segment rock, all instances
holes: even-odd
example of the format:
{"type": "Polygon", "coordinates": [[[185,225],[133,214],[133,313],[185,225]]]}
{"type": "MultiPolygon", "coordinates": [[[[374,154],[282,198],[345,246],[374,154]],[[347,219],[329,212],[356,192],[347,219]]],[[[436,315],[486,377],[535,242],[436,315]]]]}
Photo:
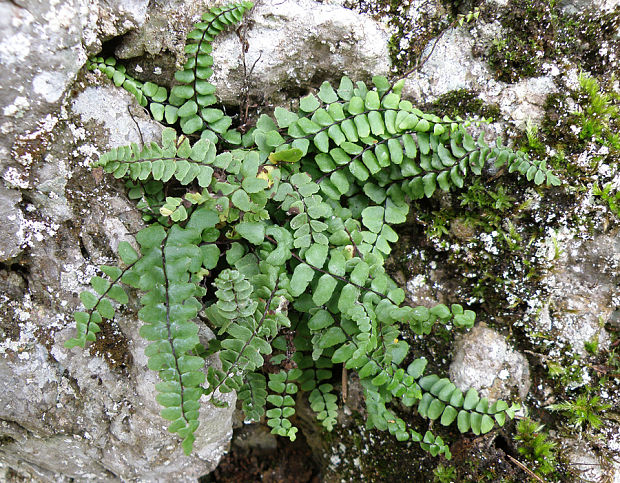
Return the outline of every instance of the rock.
{"type": "Polygon", "coordinates": [[[617,0],[564,0],[558,3],[564,13],[571,14],[576,14],[584,11],[585,10],[590,10],[602,12],[610,12],[620,4],[617,0]]]}
{"type": "Polygon", "coordinates": [[[41,3],[26,1],[22,8],[18,2],[3,2],[0,6],[0,63],[3,67],[3,81],[0,87],[0,103],[3,107],[0,119],[4,136],[2,147],[8,155],[16,135],[35,129],[39,120],[44,119],[61,100],[86,60],[87,55],[97,52],[101,46],[101,39],[120,35],[144,22],[148,0],[134,0],[130,2],[78,2],[62,1],[41,3]]]}
{"type": "Polygon", "coordinates": [[[212,0],[191,1],[187,0],[172,0],[164,2],[157,2],[152,4],[145,21],[140,27],[127,33],[113,51],[115,57],[126,60],[126,64],[130,72],[140,78],[154,82],[160,85],[171,85],[174,81],[173,73],[185,62],[184,47],[186,36],[195,21],[199,19],[200,15],[219,2],[212,0]]]}
{"type": "Polygon", "coordinates": [[[465,391],[471,388],[477,389],[481,395],[487,397],[491,400],[504,399],[509,399],[515,391],[522,400],[527,396],[531,384],[528,360],[521,354],[508,346],[504,337],[483,323],[479,323],[468,333],[462,336],[456,343],[453,361],[449,370],[450,378],[458,388],[465,391]]]}
{"type": "Polygon", "coordinates": [[[242,452],[247,453],[251,452],[258,455],[272,452],[276,450],[277,446],[277,440],[275,435],[270,433],[269,429],[262,425],[258,424],[244,425],[240,430],[236,432],[232,444],[242,452]]]}
{"type": "MultiPolygon", "coordinates": [[[[474,57],[472,51],[477,41],[469,32],[460,28],[453,28],[444,33],[440,38],[431,40],[422,55],[423,59],[428,58],[419,71],[412,73],[402,93],[421,103],[431,102],[451,91],[463,89],[476,91],[484,102],[499,105],[503,118],[519,127],[524,127],[526,121],[539,122],[544,115],[544,103],[548,94],[558,91],[552,76],[525,79],[512,85],[494,79],[492,71],[483,60],[474,57]]],[[[496,29],[494,23],[483,28],[496,29]]]]}
{"type": "MultiPolygon", "coordinates": [[[[0,176],[7,186],[16,189],[32,188],[37,176],[32,171],[53,141],[50,136],[61,115],[59,108],[88,55],[101,49],[101,40],[120,35],[144,22],[148,0],[134,0],[130,2],[77,1],[36,2],[27,0],[23,2],[0,2],[0,64],[2,68],[2,81],[0,87],[0,176]]],[[[20,195],[10,195],[3,188],[1,196],[12,198],[3,205],[1,217],[3,232],[0,258],[17,256],[28,243],[30,238],[38,236],[40,220],[29,220],[14,202],[20,195]]],[[[56,196],[62,189],[63,180],[58,178],[39,188],[43,196],[56,196]]],[[[56,215],[66,220],[69,214],[67,206],[60,203],[55,207],[56,215]]]]}
{"type": "MultiPolygon", "coordinates": [[[[324,80],[338,82],[342,75],[348,75],[355,80],[368,80],[371,75],[387,74],[390,66],[387,45],[389,36],[376,22],[343,7],[309,0],[269,0],[257,4],[252,14],[247,17],[251,27],[247,31],[247,51],[245,55],[245,72],[241,53],[242,48],[239,38],[232,32],[218,38],[214,44],[214,76],[211,81],[217,85],[219,98],[226,104],[238,105],[246,79],[246,70],[252,96],[282,103],[287,91],[297,94],[309,87],[317,87],[324,80]]],[[[117,52],[124,58],[147,52],[151,55],[169,49],[177,56],[182,43],[176,43],[172,48],[161,38],[160,29],[169,22],[171,8],[164,8],[152,13],[144,29],[118,47],[117,52]],[[130,47],[135,36],[139,38],[138,47],[130,47]]],[[[162,67],[156,58],[152,63],[149,59],[137,62],[143,74],[136,74],[154,81],[170,79],[174,67],[169,61],[162,67]],[[154,65],[160,74],[153,76],[154,65]]],[[[178,2],[179,8],[183,10],[190,8],[184,3],[178,2]]]]}
{"type": "Polygon", "coordinates": [[[620,292],[620,278],[618,269],[620,265],[620,237],[618,233],[599,234],[591,238],[579,237],[567,230],[560,230],[549,235],[539,248],[539,253],[554,262],[554,269],[544,278],[544,288],[549,295],[544,299],[540,314],[536,321],[536,329],[553,336],[558,350],[564,352],[564,344],[569,343],[574,351],[583,356],[586,352],[583,343],[597,341],[599,350],[608,349],[610,342],[609,336],[603,326],[611,320],[620,292]]]}
{"type": "Polygon", "coordinates": [[[162,126],[152,120],[143,109],[137,106],[132,95],[122,89],[109,86],[103,87],[88,87],[76,96],[72,103],[72,110],[79,115],[84,123],[94,121],[100,124],[110,132],[108,143],[109,148],[123,146],[135,141],[149,143],[158,140],[161,135],[162,126]]]}
{"type": "MultiPolygon", "coordinates": [[[[115,263],[118,244],[121,240],[133,241],[131,234],[141,227],[140,217],[108,181],[85,167],[108,147],[141,141],[136,122],[146,143],[157,139],[162,126],[147,119],[131,95],[119,90],[86,86],[76,97],[64,119],[56,123],[49,133],[52,142],[32,168],[35,189],[31,190],[22,223],[27,254],[20,262],[29,268],[23,272],[11,266],[0,278],[10,284],[9,297],[0,304],[9,319],[0,325],[3,336],[0,352],[0,461],[30,481],[61,481],[68,478],[112,481],[147,480],[191,481],[214,469],[232,437],[231,419],[235,400],[234,394],[223,396],[230,406],[220,409],[203,402],[194,454],[183,457],[179,439],[166,431],[167,424],[159,415],[160,407],[155,398],[156,374],[146,368],[145,341],[139,335],[133,300],[112,324],[104,326],[99,340],[88,349],[64,349],[63,344],[75,331],[71,315],[78,305],[76,294],[83,290],[100,263],[115,263]],[[127,109],[137,110],[133,119],[127,109]]],[[[19,200],[8,195],[19,191],[7,190],[7,207],[19,200]]]]}
{"type": "Polygon", "coordinates": [[[481,90],[487,87],[490,82],[492,86],[497,82],[492,80],[492,73],[486,64],[482,60],[473,58],[472,50],[474,43],[474,39],[466,30],[459,28],[451,28],[437,39],[430,40],[422,55],[422,59],[426,59],[420,70],[411,74],[402,92],[420,102],[431,102],[438,97],[451,91],[460,89],[481,90]]]}
{"type": "MultiPolygon", "coordinates": [[[[158,140],[161,126],[149,120],[130,94],[112,87],[96,88],[73,82],[86,57],[81,36],[89,49],[108,35],[118,35],[145,18],[145,1],[107,7],[92,5],[90,13],[81,5],[59,2],[45,6],[31,5],[27,11],[7,2],[0,5],[3,14],[2,44],[3,82],[0,88],[1,116],[0,173],[8,187],[0,186],[0,260],[9,261],[0,272],[2,286],[0,362],[0,461],[9,473],[33,481],[97,480],[102,481],[158,480],[191,481],[214,469],[230,441],[234,393],[222,397],[230,406],[221,410],[204,401],[193,455],[183,457],[178,437],[168,433],[153,394],[157,376],[147,369],[144,353],[145,342],[138,334],[134,298],[112,325],[104,327],[99,341],[86,350],[65,350],[63,345],[76,329],[71,313],[78,308],[77,294],[83,290],[100,263],[115,263],[118,244],[122,239],[135,243],[132,235],[142,226],[139,215],[121,192],[120,186],[87,166],[108,148],[135,142],[158,140]],[[66,92],[71,86],[78,91],[74,100],[66,92]],[[89,20],[79,18],[87,12],[89,20]]],[[[93,82],[94,73],[84,76],[93,82]]]]}
{"type": "Polygon", "coordinates": [[[579,475],[580,481],[605,481],[616,482],[620,481],[620,469],[613,459],[608,459],[601,456],[586,442],[582,440],[572,439],[565,439],[562,443],[562,453],[575,473],[579,475]]]}
{"type": "Polygon", "coordinates": [[[10,189],[0,186],[0,261],[8,260],[17,256],[22,250],[22,245],[24,242],[24,236],[23,225],[24,219],[21,210],[17,207],[21,200],[21,193],[16,190],[10,189]]]}

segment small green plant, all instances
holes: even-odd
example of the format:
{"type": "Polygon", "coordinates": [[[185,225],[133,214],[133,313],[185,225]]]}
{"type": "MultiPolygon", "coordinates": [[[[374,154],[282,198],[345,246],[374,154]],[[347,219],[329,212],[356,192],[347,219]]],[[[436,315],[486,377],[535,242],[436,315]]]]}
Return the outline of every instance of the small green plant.
{"type": "Polygon", "coordinates": [[[598,353],[599,349],[599,339],[598,334],[595,334],[590,340],[586,341],[584,341],[584,347],[587,352],[592,355],[596,355],[598,353]]]}
{"type": "Polygon", "coordinates": [[[598,143],[616,149],[620,149],[620,136],[618,132],[620,116],[617,104],[619,97],[617,93],[613,92],[603,92],[597,79],[585,73],[580,73],[579,77],[580,93],[578,101],[582,109],[576,114],[581,125],[581,130],[579,134],[580,138],[586,140],[594,139],[598,143]]]}
{"type": "Polygon", "coordinates": [[[615,189],[613,183],[608,183],[601,189],[597,183],[594,183],[592,190],[592,194],[601,198],[607,204],[609,208],[615,215],[620,217],[620,190],[616,187],[615,189]]]}
{"type": "Polygon", "coordinates": [[[548,410],[562,412],[568,418],[571,425],[578,429],[585,429],[589,428],[598,429],[602,424],[602,413],[611,408],[611,404],[602,403],[600,396],[591,396],[588,394],[583,394],[571,401],[566,401],[548,406],[548,410]]]}
{"type": "Polygon", "coordinates": [[[535,464],[535,473],[542,475],[547,475],[551,473],[555,470],[556,462],[556,456],[555,451],[557,444],[548,440],[548,434],[543,432],[544,426],[528,418],[520,419],[517,425],[517,434],[513,437],[518,443],[518,452],[530,462],[535,464]]]}
{"type": "Polygon", "coordinates": [[[527,144],[522,148],[528,152],[532,152],[541,155],[545,155],[545,144],[541,140],[539,136],[539,129],[537,125],[528,120],[526,123],[526,128],[525,132],[527,140],[527,144]]]}
{"type": "Polygon", "coordinates": [[[434,478],[433,479],[434,482],[443,483],[452,483],[456,481],[457,476],[455,467],[450,466],[444,466],[443,464],[439,464],[433,471],[434,478]]]}
{"type": "MultiPolygon", "coordinates": [[[[101,156],[95,165],[125,182],[147,226],[136,234],[136,249],[126,242],[119,244],[120,267],[102,266],[103,275],[91,278],[91,289],[79,295],[85,308],[75,313],[77,335],[65,344],[69,348],[93,342],[104,321],[114,319],[118,305],[129,302],[124,285],[140,291],[140,335],[150,342],[145,351],[150,369],[158,373],[157,398],[170,431],[181,436],[185,453],[192,452],[203,396],[216,406],[225,405],[219,394],[235,391],[248,421],[265,418],[273,433],[295,439],[295,394],[305,391],[318,420],[328,431],[336,424],[338,395],[332,383],[338,370],[356,370],[363,386],[369,427],[388,431],[400,441],[415,440],[425,451],[450,458],[449,446],[430,430],[419,430],[399,416],[391,402],[414,408],[422,418],[447,426],[455,423],[461,432],[486,433],[513,416],[517,406],[501,401],[491,403],[472,389],[463,394],[449,379],[426,373],[427,359],[413,358],[404,331],[427,336],[437,322],[462,328],[474,326],[475,313],[457,304],[415,308],[405,303],[405,293],[385,271],[384,264],[399,236],[392,226],[406,222],[410,201],[433,197],[436,192],[462,188],[470,175],[480,175],[487,161],[521,174],[537,185],[561,183],[542,161],[531,161],[525,154],[469,135],[466,121],[424,113],[399,96],[403,82],[392,85],[383,77],[374,77],[372,86],[343,77],[337,89],[325,81],[317,92],[301,98],[296,112],[276,107],[273,118],[263,114],[248,133],[235,130],[232,118],[216,107],[215,86],[209,82],[213,63],[211,43],[217,34],[237,22],[253,4],[246,2],[211,9],[188,35],[186,64],[175,75],[177,84],[170,89],[134,79],[113,59],[92,58],[88,68],[100,71],[128,91],[159,121],[174,126],[163,129],[161,144],[121,146],[101,156]],[[205,348],[199,338],[198,313],[217,336],[205,348]],[[221,366],[206,366],[205,356],[217,352],[221,366]]],[[[504,191],[492,202],[502,210],[510,200],[504,191]]]]}

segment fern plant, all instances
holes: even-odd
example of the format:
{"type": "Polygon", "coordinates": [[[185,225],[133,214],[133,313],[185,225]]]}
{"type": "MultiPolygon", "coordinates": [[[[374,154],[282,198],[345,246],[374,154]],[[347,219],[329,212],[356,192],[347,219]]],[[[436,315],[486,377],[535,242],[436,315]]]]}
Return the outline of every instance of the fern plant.
{"type": "Polygon", "coordinates": [[[94,339],[102,323],[115,317],[115,304],[127,304],[126,285],[142,292],[139,318],[143,323],[139,334],[151,342],[146,350],[149,368],[159,373],[158,399],[170,431],[181,436],[186,454],[192,450],[202,396],[220,406],[219,394],[236,391],[248,421],[265,418],[273,433],[295,439],[297,430],[292,421],[298,391],[305,391],[318,420],[328,431],[337,423],[338,395],[332,383],[336,369],[356,370],[364,388],[369,426],[388,431],[401,441],[414,440],[433,455],[451,455],[441,436],[411,426],[394,411],[394,402],[416,409],[420,416],[447,426],[455,422],[461,432],[485,433],[514,415],[515,408],[502,401],[491,403],[472,389],[464,393],[446,378],[425,373],[426,358],[413,359],[402,331],[428,335],[436,322],[471,328],[476,315],[458,304],[416,308],[405,304],[405,294],[385,271],[384,264],[398,238],[393,226],[407,221],[408,201],[463,187],[468,176],[479,175],[488,161],[520,173],[537,184],[558,185],[559,181],[542,161],[530,161],[525,154],[500,145],[488,146],[481,135],[476,141],[467,131],[467,122],[425,114],[400,97],[401,83],[392,86],[384,77],[373,77],[373,87],[344,77],[337,88],[324,81],[317,93],[301,98],[296,112],[276,107],[273,118],[263,114],[249,132],[242,134],[232,127],[233,120],[216,106],[215,88],[208,80],[212,73],[211,42],[217,34],[239,20],[253,4],[246,2],[211,9],[188,35],[186,64],[175,76],[178,84],[170,89],[133,79],[113,59],[93,58],[89,64],[135,95],[157,120],[172,125],[163,131],[161,144],[115,148],[94,163],[115,177],[124,179],[147,225],[136,236],[138,251],[126,243],[119,244],[120,267],[101,267],[106,277],[93,277],[91,290],[80,294],[85,310],[76,312],[77,334],[66,347],[83,346],[94,339]],[[198,336],[198,315],[217,335],[204,347],[198,336]],[[206,356],[218,352],[221,367],[205,367],[206,356]]]}

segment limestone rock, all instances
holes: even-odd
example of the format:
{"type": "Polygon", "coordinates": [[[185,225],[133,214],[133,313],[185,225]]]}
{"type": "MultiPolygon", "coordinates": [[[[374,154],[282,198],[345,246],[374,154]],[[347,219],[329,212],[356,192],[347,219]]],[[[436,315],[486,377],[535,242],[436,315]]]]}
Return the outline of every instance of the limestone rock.
{"type": "Polygon", "coordinates": [[[559,3],[560,8],[566,13],[575,14],[583,11],[587,9],[591,9],[598,11],[610,12],[620,4],[617,0],[564,0],[559,3]]]}
{"type": "Polygon", "coordinates": [[[580,481],[607,481],[617,483],[620,479],[620,467],[613,459],[605,458],[596,452],[592,446],[585,441],[574,438],[562,441],[562,453],[569,463],[571,468],[579,475],[580,481]]]}
{"type": "MultiPolygon", "coordinates": [[[[388,34],[377,26],[375,22],[344,8],[308,0],[284,1],[272,0],[258,6],[252,18],[254,26],[249,30],[247,40],[249,48],[245,56],[248,69],[257,62],[250,80],[253,88],[262,91],[266,98],[283,89],[296,90],[311,85],[318,86],[324,79],[338,81],[343,74],[358,80],[368,79],[370,75],[387,74],[389,67],[387,48],[388,34]]],[[[224,102],[236,100],[243,84],[244,73],[239,51],[239,41],[227,36],[215,51],[214,61],[218,66],[215,78],[218,84],[219,94],[224,102]]]]}
{"type": "MultiPolygon", "coordinates": [[[[117,1],[79,0],[74,1],[38,2],[27,0],[23,2],[0,2],[0,65],[2,69],[2,81],[0,87],[0,177],[5,185],[13,189],[30,189],[38,179],[33,170],[53,142],[51,134],[61,115],[59,108],[88,55],[101,49],[101,40],[120,35],[144,22],[148,0],[117,1]]],[[[41,220],[31,220],[12,201],[4,204],[0,220],[7,231],[3,234],[0,258],[17,256],[40,231],[41,220]]],[[[54,196],[59,188],[62,192],[62,179],[41,188],[54,196]]],[[[56,209],[68,216],[67,206],[57,205],[56,209]]],[[[18,198],[21,196],[3,191],[2,197],[18,198]]]]}
{"type": "Polygon", "coordinates": [[[540,247],[539,251],[548,250],[550,259],[557,253],[554,268],[544,280],[545,287],[549,294],[537,320],[537,329],[553,335],[556,345],[570,343],[573,350],[580,355],[585,355],[584,342],[598,341],[598,348],[603,350],[609,347],[609,336],[603,327],[612,317],[620,292],[620,279],[618,270],[620,266],[620,237],[618,233],[600,234],[589,239],[575,236],[566,230],[555,234],[544,244],[540,247]]]}
{"type": "Polygon", "coordinates": [[[271,434],[269,430],[265,426],[258,424],[251,424],[249,425],[245,425],[236,433],[232,443],[239,450],[244,453],[263,454],[275,451],[277,447],[277,439],[275,435],[271,434]]]}
{"type": "Polygon", "coordinates": [[[21,195],[19,191],[10,189],[0,186],[0,261],[8,260],[18,255],[21,251],[21,247],[24,240],[24,235],[22,226],[23,222],[23,216],[21,211],[17,206],[21,201],[21,195]]]}
{"type": "MultiPolygon", "coordinates": [[[[527,121],[537,122],[541,120],[544,114],[544,103],[547,96],[557,90],[552,76],[525,79],[515,84],[508,84],[494,79],[491,70],[483,60],[474,57],[472,51],[477,42],[470,33],[460,28],[454,28],[449,30],[436,41],[432,40],[425,49],[422,58],[427,58],[421,69],[410,76],[403,93],[421,103],[430,102],[442,95],[454,90],[465,89],[479,92],[479,97],[487,103],[498,104],[504,119],[522,128],[527,121]]],[[[491,24],[488,28],[493,29],[495,25],[491,24]]]]}
{"type": "MultiPolygon", "coordinates": [[[[297,93],[311,87],[317,87],[324,80],[338,81],[345,74],[356,80],[368,80],[371,75],[387,74],[390,66],[387,48],[389,35],[372,20],[340,6],[308,0],[267,0],[259,3],[248,17],[247,44],[244,72],[241,41],[234,32],[223,35],[214,42],[214,74],[212,81],[217,85],[219,98],[226,104],[238,105],[247,72],[250,91],[254,96],[274,102],[283,102],[286,97],[282,95],[282,91],[297,93]]],[[[176,59],[182,49],[182,37],[172,45],[166,40],[162,40],[161,29],[165,29],[174,8],[188,9],[184,2],[177,2],[152,13],[144,29],[131,36],[118,47],[117,51],[124,59],[146,52],[151,55],[169,50],[176,59]]],[[[161,82],[172,77],[175,62],[165,61],[163,67],[157,58],[152,61],[147,58],[138,61],[138,76],[161,82]]],[[[176,24],[172,32],[178,30],[176,24]]]]}
{"type": "Polygon", "coordinates": [[[455,354],[449,371],[450,377],[456,386],[465,391],[471,388],[477,389],[481,395],[493,400],[510,398],[512,393],[516,392],[521,399],[525,399],[531,384],[529,366],[527,359],[508,345],[504,337],[483,323],[479,323],[468,333],[462,336],[456,343],[455,354]]]}
{"type": "MultiPolygon", "coordinates": [[[[111,88],[86,87],[76,97],[62,120],[54,124],[49,133],[52,140],[39,161],[31,166],[35,182],[24,211],[28,215],[21,223],[29,256],[21,260],[29,269],[21,272],[12,266],[0,274],[9,289],[0,306],[3,315],[0,357],[0,462],[31,481],[62,481],[66,479],[109,481],[192,481],[214,469],[231,439],[235,394],[226,395],[227,408],[217,409],[204,400],[194,454],[190,457],[183,456],[178,438],[168,433],[153,391],[158,376],[146,368],[145,342],[139,335],[134,300],[130,302],[128,310],[120,313],[115,322],[103,329],[100,340],[87,349],[66,350],[62,345],[73,333],[75,325],[70,314],[78,307],[77,294],[82,291],[101,263],[115,264],[118,243],[122,240],[133,242],[132,234],[142,226],[139,216],[125,198],[116,193],[118,186],[86,167],[105,149],[134,142],[157,140],[162,127],[147,118],[130,94],[111,88]]],[[[14,190],[1,191],[8,209],[18,203],[14,190]]]]}

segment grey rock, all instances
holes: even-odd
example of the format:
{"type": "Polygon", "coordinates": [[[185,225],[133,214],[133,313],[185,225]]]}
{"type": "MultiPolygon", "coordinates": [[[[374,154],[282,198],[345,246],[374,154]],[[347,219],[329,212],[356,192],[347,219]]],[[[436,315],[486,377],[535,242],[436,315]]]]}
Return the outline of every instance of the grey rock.
{"type": "Polygon", "coordinates": [[[422,54],[422,59],[426,59],[420,70],[412,74],[404,88],[403,93],[419,101],[431,101],[448,92],[460,89],[470,89],[483,90],[490,81],[493,85],[492,75],[487,65],[482,61],[473,57],[472,50],[474,43],[474,39],[465,29],[453,28],[444,33],[440,38],[431,40],[422,54]]]}
{"type": "Polygon", "coordinates": [[[610,339],[603,326],[612,319],[620,292],[620,237],[618,233],[600,234],[589,239],[576,236],[568,231],[560,231],[550,238],[538,250],[549,258],[557,257],[554,261],[554,268],[544,279],[545,290],[549,295],[545,299],[536,322],[536,329],[553,336],[559,348],[568,342],[577,354],[585,355],[584,342],[597,340],[599,349],[603,350],[609,347],[610,339]]]}
{"type": "Polygon", "coordinates": [[[232,437],[231,419],[235,400],[234,394],[222,396],[230,405],[220,410],[204,400],[194,453],[189,458],[182,455],[178,438],[168,433],[153,391],[158,377],[146,368],[145,341],[139,337],[135,309],[121,314],[100,343],[89,350],[65,350],[62,345],[75,331],[71,313],[78,305],[76,297],[101,263],[114,263],[116,250],[121,239],[134,242],[130,234],[141,227],[140,218],[104,179],[86,169],[89,160],[109,147],[140,141],[136,121],[145,141],[156,140],[162,127],[146,119],[139,109],[134,121],[127,111],[138,107],[130,94],[109,88],[101,89],[86,87],[76,98],[66,119],[52,128],[52,138],[57,140],[33,168],[37,182],[22,224],[33,229],[24,236],[28,251],[27,264],[32,268],[20,285],[18,272],[8,272],[6,278],[12,289],[0,303],[0,310],[8,315],[9,323],[1,325],[5,337],[0,345],[0,437],[7,443],[0,446],[0,461],[26,478],[36,481],[61,481],[69,477],[83,480],[114,481],[118,480],[191,481],[214,469],[232,437]]]}
{"type": "Polygon", "coordinates": [[[277,441],[276,436],[270,433],[269,429],[262,425],[258,424],[244,425],[235,435],[232,444],[242,452],[246,453],[251,452],[254,454],[264,454],[274,452],[277,448],[277,441]]]}
{"type": "MultiPolygon", "coordinates": [[[[32,189],[38,180],[32,168],[39,163],[52,142],[51,134],[61,115],[60,106],[87,57],[101,48],[101,40],[122,34],[144,21],[148,0],[115,1],[63,0],[55,2],[38,2],[27,0],[20,2],[0,2],[0,65],[2,69],[0,88],[0,176],[7,186],[16,189],[32,189]]],[[[17,223],[25,216],[11,200],[2,206],[2,229],[7,231],[7,236],[2,236],[1,257],[15,257],[22,251],[16,247],[28,246],[28,238],[37,232],[37,227],[31,226],[33,222],[17,223]]],[[[59,199],[63,183],[62,174],[54,180],[48,178],[33,197],[38,204],[44,198],[59,199]]],[[[67,205],[60,199],[52,210],[55,218],[67,220],[70,215],[67,205]]],[[[2,197],[9,196],[3,191],[2,197]]]]}
{"type": "MultiPolygon", "coordinates": [[[[257,7],[252,18],[253,24],[248,33],[247,40],[249,48],[245,56],[248,69],[256,63],[254,70],[249,80],[252,89],[262,93],[268,99],[284,89],[295,90],[311,85],[316,87],[323,79],[338,81],[342,75],[347,75],[356,80],[368,79],[370,75],[386,74],[390,66],[387,49],[388,33],[380,28],[374,21],[339,6],[319,3],[311,0],[268,0],[257,7]]],[[[218,66],[215,76],[221,98],[225,102],[236,102],[244,82],[244,75],[238,40],[230,36],[223,39],[214,52],[214,62],[218,66]]]]}
{"type": "MultiPolygon", "coordinates": [[[[38,131],[16,133],[16,142],[9,148],[29,161],[10,166],[2,173],[12,189],[0,187],[2,234],[2,260],[20,257],[18,263],[0,271],[0,280],[4,288],[0,303],[2,341],[0,347],[0,464],[30,481],[67,481],[71,479],[105,481],[192,481],[214,469],[232,437],[231,418],[235,401],[234,393],[222,397],[230,406],[219,410],[204,400],[194,453],[189,457],[183,456],[178,437],[168,433],[153,391],[158,378],[146,368],[145,341],[139,337],[135,298],[90,350],[65,350],[62,345],[75,331],[71,313],[80,306],[77,297],[101,263],[115,264],[118,244],[123,239],[135,244],[132,234],[142,226],[140,218],[124,196],[118,184],[87,166],[110,147],[136,142],[157,140],[162,127],[148,118],[130,94],[113,88],[96,88],[77,83],[75,99],[61,98],[36,112],[45,114],[44,121],[36,124],[38,131]]],[[[18,121],[36,113],[25,110],[20,114],[9,104],[3,111],[22,116],[10,127],[16,129],[18,121]]],[[[87,73],[85,79],[93,83],[97,76],[87,73]]]]}
{"type": "Polygon", "coordinates": [[[587,10],[610,12],[620,4],[619,0],[564,0],[559,2],[559,6],[565,13],[574,14],[587,10]]]}
{"type": "MultiPolygon", "coordinates": [[[[86,60],[86,56],[100,50],[101,40],[122,34],[144,22],[148,2],[144,0],[103,2],[82,0],[77,1],[39,2],[30,1],[20,2],[1,2],[0,7],[0,63],[3,67],[0,89],[0,105],[4,107],[0,115],[0,123],[3,133],[2,147],[8,155],[17,137],[36,130],[37,124],[56,108],[86,60]]],[[[6,159],[0,159],[0,167],[3,172],[6,159]]]]}
{"type": "MultiPolygon", "coordinates": [[[[494,79],[492,71],[484,61],[473,56],[472,50],[477,40],[466,30],[459,28],[452,28],[437,39],[431,40],[422,55],[423,59],[427,58],[421,69],[411,75],[402,93],[420,103],[431,102],[440,96],[454,90],[465,89],[479,92],[479,97],[487,103],[498,104],[504,119],[522,128],[528,120],[534,122],[540,121],[544,115],[544,103],[548,94],[558,91],[552,76],[525,79],[515,84],[508,84],[494,79]]],[[[493,24],[484,27],[492,30],[498,28],[493,24]]],[[[489,36],[488,32],[483,35],[489,36]]]]}
{"type": "Polygon", "coordinates": [[[79,115],[84,123],[93,121],[101,125],[109,131],[108,146],[112,148],[126,145],[132,142],[140,142],[149,143],[158,140],[161,135],[162,126],[152,120],[141,107],[136,104],[132,95],[122,89],[107,86],[103,87],[88,87],[76,96],[72,103],[72,111],[79,115]]]}
{"type": "Polygon", "coordinates": [[[21,201],[21,193],[16,190],[10,189],[0,186],[0,261],[8,260],[17,256],[22,250],[22,245],[24,242],[23,224],[24,218],[22,213],[18,206],[21,201]]]}
{"type": "Polygon", "coordinates": [[[218,3],[212,0],[191,1],[187,0],[169,0],[155,3],[149,10],[144,23],[139,28],[129,32],[115,50],[115,56],[122,59],[129,59],[135,57],[140,57],[146,54],[153,56],[165,52],[172,53],[178,63],[183,63],[185,54],[183,49],[187,33],[194,22],[198,20],[201,14],[218,3]]]}
{"type": "MultiPolygon", "coordinates": [[[[246,80],[253,96],[273,102],[284,103],[286,91],[297,93],[309,87],[317,87],[324,80],[338,81],[345,74],[356,80],[368,80],[371,75],[387,74],[390,66],[387,47],[389,34],[374,21],[340,6],[308,0],[268,0],[258,3],[248,18],[251,27],[247,30],[247,50],[243,69],[242,46],[234,31],[223,35],[214,42],[214,74],[212,81],[217,85],[219,98],[226,104],[238,105],[246,80]]],[[[176,1],[170,3],[151,13],[145,27],[131,36],[117,48],[117,52],[125,58],[147,53],[151,55],[162,52],[172,54],[173,60],[165,60],[163,64],[157,59],[153,62],[147,58],[139,61],[139,76],[163,83],[171,78],[174,66],[182,58],[183,34],[176,34],[188,28],[187,23],[181,23],[180,30],[176,21],[169,40],[162,38],[161,31],[167,29],[178,11],[189,12],[190,16],[201,12],[190,2],[176,1]]]]}
{"type": "Polygon", "coordinates": [[[568,438],[563,440],[561,444],[563,456],[567,459],[571,468],[579,475],[579,481],[590,482],[616,482],[620,481],[620,467],[613,459],[605,458],[601,455],[589,444],[584,440],[568,438]]]}
{"type": "Polygon", "coordinates": [[[468,333],[462,336],[456,343],[454,355],[449,371],[450,378],[458,388],[465,391],[471,388],[477,389],[481,395],[493,400],[510,398],[513,393],[517,393],[522,400],[527,396],[531,384],[528,360],[521,354],[509,346],[503,336],[483,323],[479,323],[468,333]]]}

